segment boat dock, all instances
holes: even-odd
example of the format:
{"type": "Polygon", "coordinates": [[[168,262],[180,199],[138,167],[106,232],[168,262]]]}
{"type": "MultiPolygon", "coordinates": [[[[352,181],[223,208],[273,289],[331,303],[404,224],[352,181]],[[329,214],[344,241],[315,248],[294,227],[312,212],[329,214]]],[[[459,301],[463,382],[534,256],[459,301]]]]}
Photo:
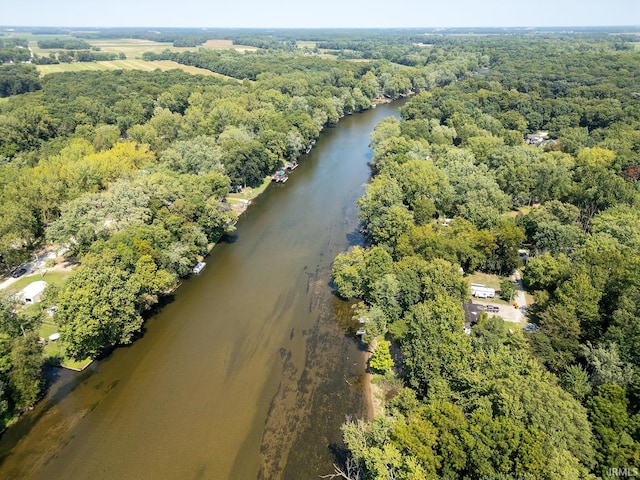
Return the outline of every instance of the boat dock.
{"type": "Polygon", "coordinates": [[[273,181],[279,183],[284,183],[288,180],[288,176],[286,175],[285,170],[280,170],[271,176],[272,180],[273,181]]]}

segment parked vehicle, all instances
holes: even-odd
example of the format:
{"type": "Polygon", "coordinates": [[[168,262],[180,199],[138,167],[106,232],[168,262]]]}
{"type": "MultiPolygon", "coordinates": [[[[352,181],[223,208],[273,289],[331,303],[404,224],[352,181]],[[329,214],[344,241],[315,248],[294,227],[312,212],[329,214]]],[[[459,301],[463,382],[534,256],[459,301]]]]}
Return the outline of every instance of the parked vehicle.
{"type": "Polygon", "coordinates": [[[14,278],[18,278],[23,275],[28,271],[27,267],[23,266],[20,266],[14,270],[11,275],[14,278]]]}

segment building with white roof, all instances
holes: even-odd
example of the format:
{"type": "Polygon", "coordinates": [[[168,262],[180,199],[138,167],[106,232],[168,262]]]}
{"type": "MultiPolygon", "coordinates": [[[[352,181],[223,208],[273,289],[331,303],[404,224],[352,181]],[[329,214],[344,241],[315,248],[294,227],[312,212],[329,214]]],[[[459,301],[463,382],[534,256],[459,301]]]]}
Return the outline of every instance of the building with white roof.
{"type": "Polygon", "coordinates": [[[33,304],[37,303],[41,300],[41,296],[48,284],[44,281],[39,281],[33,282],[25,287],[18,295],[27,304],[33,304]]]}

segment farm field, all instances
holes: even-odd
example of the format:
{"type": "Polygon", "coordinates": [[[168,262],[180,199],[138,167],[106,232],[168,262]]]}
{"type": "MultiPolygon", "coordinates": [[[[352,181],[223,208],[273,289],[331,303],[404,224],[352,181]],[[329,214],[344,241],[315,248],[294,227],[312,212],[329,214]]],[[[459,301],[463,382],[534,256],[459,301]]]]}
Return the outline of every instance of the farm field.
{"type": "Polygon", "coordinates": [[[296,43],[298,48],[306,48],[313,49],[317,47],[318,42],[312,41],[297,41],[296,43]]]}
{"type": "Polygon", "coordinates": [[[248,51],[256,51],[259,49],[253,46],[239,45],[234,45],[231,40],[217,39],[211,39],[204,43],[202,47],[206,48],[218,50],[224,50],[231,49],[243,52],[248,51]]]}
{"type": "Polygon", "coordinates": [[[37,68],[41,75],[46,75],[52,73],[81,71],[88,70],[100,71],[109,70],[138,70],[151,71],[158,69],[165,71],[175,69],[180,69],[192,74],[197,74],[217,76],[230,78],[223,75],[204,69],[196,67],[183,65],[169,60],[151,62],[139,59],[128,60],[121,60],[94,62],[86,62],[66,64],[44,65],[38,65],[37,68]]]}
{"type": "MultiPolygon", "coordinates": [[[[202,47],[175,47],[170,43],[157,42],[143,39],[99,39],[88,41],[91,45],[97,47],[103,52],[124,53],[128,59],[122,60],[46,65],[38,65],[37,67],[41,75],[46,75],[52,73],[81,71],[88,70],[100,71],[121,69],[128,70],[140,70],[151,71],[159,68],[164,71],[174,69],[180,69],[192,74],[215,75],[230,78],[215,73],[208,70],[195,67],[182,65],[171,61],[163,61],[149,62],[142,60],[143,53],[148,52],[160,53],[168,49],[172,51],[192,51],[201,48],[220,50],[233,49],[239,51],[256,51],[257,47],[234,45],[231,40],[216,39],[207,41],[202,47]]],[[[46,56],[57,49],[47,50],[38,48],[37,43],[38,37],[32,36],[29,41],[32,50],[36,55],[46,56]]]]}
{"type": "Polygon", "coordinates": [[[143,53],[148,52],[160,53],[167,49],[178,52],[191,51],[201,48],[205,48],[219,50],[256,51],[256,47],[237,45],[233,45],[232,40],[213,39],[208,41],[201,46],[193,47],[174,47],[172,43],[160,42],[156,42],[151,40],[137,39],[100,39],[96,40],[90,40],[89,43],[104,52],[120,53],[121,52],[125,53],[128,59],[136,58],[141,59],[143,53]]]}
{"type": "MultiPolygon", "coordinates": [[[[172,43],[155,41],[142,39],[91,39],[86,41],[92,45],[99,48],[101,52],[124,53],[128,59],[141,59],[143,53],[147,52],[160,53],[167,49],[180,52],[205,48],[221,50],[233,49],[239,51],[256,51],[257,47],[238,45],[233,45],[232,40],[213,39],[198,47],[174,47],[172,43]]],[[[40,49],[36,42],[42,38],[31,36],[29,43],[31,48],[35,54],[42,56],[46,56],[51,52],[57,49],[40,49]]]]}
{"type": "MultiPolygon", "coordinates": [[[[86,41],[91,45],[97,47],[103,52],[120,53],[125,53],[128,59],[141,58],[143,53],[149,51],[159,53],[167,49],[179,51],[186,51],[190,48],[174,48],[171,43],[157,42],[149,40],[139,39],[92,39],[86,41]]],[[[58,51],[58,49],[42,49],[38,47],[38,41],[45,39],[38,36],[31,36],[29,40],[29,45],[34,53],[41,56],[46,56],[52,52],[58,51]]],[[[58,36],[55,38],[66,38],[63,36],[58,36]]]]}

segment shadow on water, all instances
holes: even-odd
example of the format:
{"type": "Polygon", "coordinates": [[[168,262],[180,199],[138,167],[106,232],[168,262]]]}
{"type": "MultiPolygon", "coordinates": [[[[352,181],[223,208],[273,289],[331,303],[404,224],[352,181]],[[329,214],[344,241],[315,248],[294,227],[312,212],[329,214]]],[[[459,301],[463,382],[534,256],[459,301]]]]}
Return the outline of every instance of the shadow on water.
{"type": "Polygon", "coordinates": [[[46,381],[49,387],[55,386],[55,389],[49,389],[48,395],[35,406],[33,410],[25,412],[16,424],[8,428],[2,435],[2,442],[0,442],[0,464],[11,454],[13,449],[24,437],[28,435],[41,419],[42,417],[46,415],[53,406],[57,404],[79,387],[83,385],[86,381],[93,373],[92,369],[87,369],[82,372],[73,372],[60,367],[52,366],[47,368],[45,375],[46,381]]]}
{"type": "MultiPolygon", "coordinates": [[[[17,423],[8,428],[0,434],[0,464],[10,455],[12,450],[23,437],[28,436],[31,431],[51,409],[69,396],[77,389],[87,384],[88,380],[98,371],[97,364],[103,362],[111,357],[119,349],[133,348],[136,340],[143,337],[147,330],[147,322],[161,310],[175,301],[175,293],[165,296],[144,315],[145,321],[140,332],[134,336],[134,343],[108,348],[96,356],[94,363],[81,372],[72,371],[55,364],[45,365],[43,375],[45,383],[43,388],[44,398],[31,410],[24,412],[17,423]]],[[[110,383],[105,392],[106,394],[115,387],[119,380],[110,383]]],[[[93,388],[101,389],[102,381],[93,388]]]]}
{"type": "Polygon", "coordinates": [[[337,465],[341,465],[345,464],[347,459],[349,455],[349,451],[344,444],[337,444],[333,443],[328,445],[328,449],[331,454],[335,460],[337,465]]]}
{"type": "Polygon", "coordinates": [[[218,244],[232,244],[236,242],[238,240],[239,236],[238,234],[234,232],[235,233],[226,233],[221,236],[217,243],[218,244]]]}
{"type": "MultiPolygon", "coordinates": [[[[151,308],[142,314],[143,319],[143,323],[139,331],[133,334],[131,343],[125,344],[120,344],[107,347],[96,355],[94,361],[99,362],[111,357],[112,354],[118,350],[131,348],[135,346],[137,341],[145,336],[148,330],[148,325],[151,320],[159,314],[162,310],[175,301],[176,298],[175,289],[173,293],[160,297],[157,303],[151,306],[151,308]]],[[[180,280],[176,289],[185,281],[189,277],[185,277],[180,280]]]]}
{"type": "Polygon", "coordinates": [[[368,241],[360,232],[360,227],[352,231],[347,233],[346,236],[347,241],[350,247],[357,246],[363,247],[367,245],[368,241]]]}

